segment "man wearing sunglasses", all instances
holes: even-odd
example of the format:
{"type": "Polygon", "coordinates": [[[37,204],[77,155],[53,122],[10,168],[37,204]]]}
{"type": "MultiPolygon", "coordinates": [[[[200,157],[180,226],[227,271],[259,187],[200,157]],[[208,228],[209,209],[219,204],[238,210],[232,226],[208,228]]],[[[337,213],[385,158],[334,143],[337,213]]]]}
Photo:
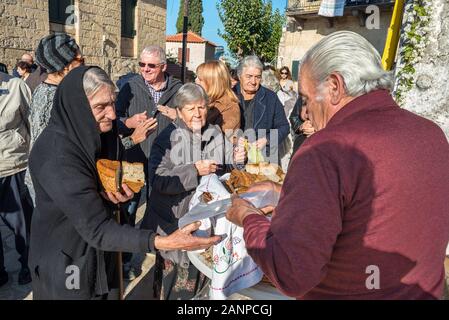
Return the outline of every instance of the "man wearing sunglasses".
{"type": "MultiPolygon", "coordinates": [[[[179,80],[175,79],[166,72],[167,67],[165,50],[158,46],[148,46],[142,52],[138,63],[140,71],[140,74],[130,77],[127,83],[122,86],[118,95],[116,103],[116,112],[119,118],[118,124],[120,135],[127,137],[131,136],[135,129],[145,125],[151,117],[158,121],[150,126],[146,126],[147,134],[147,139],[138,144],[134,142],[132,137],[124,141],[129,144],[125,153],[124,160],[131,162],[140,162],[144,164],[146,174],[149,154],[154,140],[176,117],[176,112],[173,106],[173,99],[182,84],[179,80]]],[[[135,198],[124,208],[125,219],[130,225],[134,226],[136,213],[140,199],[140,194],[136,194],[135,198]]],[[[124,261],[125,265],[124,272],[125,279],[131,280],[140,273],[140,269],[135,271],[126,263],[130,261],[130,256],[124,255],[124,261]]],[[[147,182],[147,189],[150,184],[147,182]]],[[[148,195],[150,190],[145,193],[148,195]]]]}

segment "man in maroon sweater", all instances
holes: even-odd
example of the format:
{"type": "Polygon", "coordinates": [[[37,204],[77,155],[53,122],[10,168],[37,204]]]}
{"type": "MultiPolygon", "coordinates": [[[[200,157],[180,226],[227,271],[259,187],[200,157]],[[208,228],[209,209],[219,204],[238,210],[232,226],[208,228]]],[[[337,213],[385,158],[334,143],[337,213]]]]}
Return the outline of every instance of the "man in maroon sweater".
{"type": "Polygon", "coordinates": [[[282,193],[271,222],[260,211],[239,198],[234,199],[234,206],[226,213],[229,220],[244,227],[244,236],[249,254],[283,294],[303,299],[440,299],[443,291],[445,249],[449,240],[449,146],[446,138],[438,126],[427,120],[398,107],[388,92],[392,86],[391,74],[383,71],[379,54],[365,39],[354,33],[345,31],[335,33],[325,38],[309,51],[303,60],[300,89],[309,117],[317,131],[294,155],[283,188],[266,182],[252,189],[274,188],[282,193]]]}

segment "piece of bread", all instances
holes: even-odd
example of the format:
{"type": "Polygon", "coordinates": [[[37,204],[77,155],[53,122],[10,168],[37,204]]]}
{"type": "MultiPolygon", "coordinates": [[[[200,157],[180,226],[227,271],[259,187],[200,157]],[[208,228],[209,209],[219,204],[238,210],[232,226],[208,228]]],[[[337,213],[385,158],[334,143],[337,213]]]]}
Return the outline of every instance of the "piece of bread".
{"type": "Polygon", "coordinates": [[[259,164],[247,164],[245,167],[246,172],[247,172],[251,174],[259,175],[260,173],[260,169],[259,164]]]}
{"type": "MultiPolygon", "coordinates": [[[[117,189],[119,178],[119,170],[120,162],[105,159],[101,159],[97,161],[97,169],[102,185],[106,192],[117,192],[120,190],[117,189]]],[[[134,163],[122,162],[122,183],[127,185],[134,193],[138,193],[144,185],[145,181],[144,169],[142,163],[134,163]]]]}
{"type": "Polygon", "coordinates": [[[261,163],[259,164],[260,174],[269,177],[277,175],[278,170],[279,166],[275,164],[265,163],[261,163]]]}

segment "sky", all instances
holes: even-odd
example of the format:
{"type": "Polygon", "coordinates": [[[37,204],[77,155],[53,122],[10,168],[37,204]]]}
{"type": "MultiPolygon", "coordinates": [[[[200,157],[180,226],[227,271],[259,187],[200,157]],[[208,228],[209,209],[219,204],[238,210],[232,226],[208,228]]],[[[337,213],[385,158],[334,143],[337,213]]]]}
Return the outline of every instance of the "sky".
{"type": "MultiPolygon", "coordinates": [[[[219,17],[216,5],[218,1],[214,0],[203,0],[203,16],[205,21],[202,32],[202,37],[220,46],[224,46],[227,52],[227,47],[226,43],[218,34],[218,28],[223,31],[223,26],[219,17]]],[[[176,34],[176,23],[178,15],[180,0],[167,0],[167,35],[176,34]]],[[[278,9],[284,14],[287,1],[285,0],[272,0],[273,6],[273,10],[278,9]]]]}

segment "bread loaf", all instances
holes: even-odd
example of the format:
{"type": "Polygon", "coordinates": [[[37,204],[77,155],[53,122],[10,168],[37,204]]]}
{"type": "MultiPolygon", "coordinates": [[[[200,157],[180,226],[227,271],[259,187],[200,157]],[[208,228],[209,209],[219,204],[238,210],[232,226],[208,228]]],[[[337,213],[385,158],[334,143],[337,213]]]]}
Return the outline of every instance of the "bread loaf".
{"type": "MultiPolygon", "coordinates": [[[[105,159],[101,159],[97,161],[97,169],[102,185],[106,192],[115,192],[119,191],[117,188],[120,177],[119,176],[119,170],[120,162],[105,159]]],[[[144,185],[145,181],[144,169],[142,163],[134,163],[122,162],[122,183],[127,185],[134,193],[138,193],[144,185]]]]}

